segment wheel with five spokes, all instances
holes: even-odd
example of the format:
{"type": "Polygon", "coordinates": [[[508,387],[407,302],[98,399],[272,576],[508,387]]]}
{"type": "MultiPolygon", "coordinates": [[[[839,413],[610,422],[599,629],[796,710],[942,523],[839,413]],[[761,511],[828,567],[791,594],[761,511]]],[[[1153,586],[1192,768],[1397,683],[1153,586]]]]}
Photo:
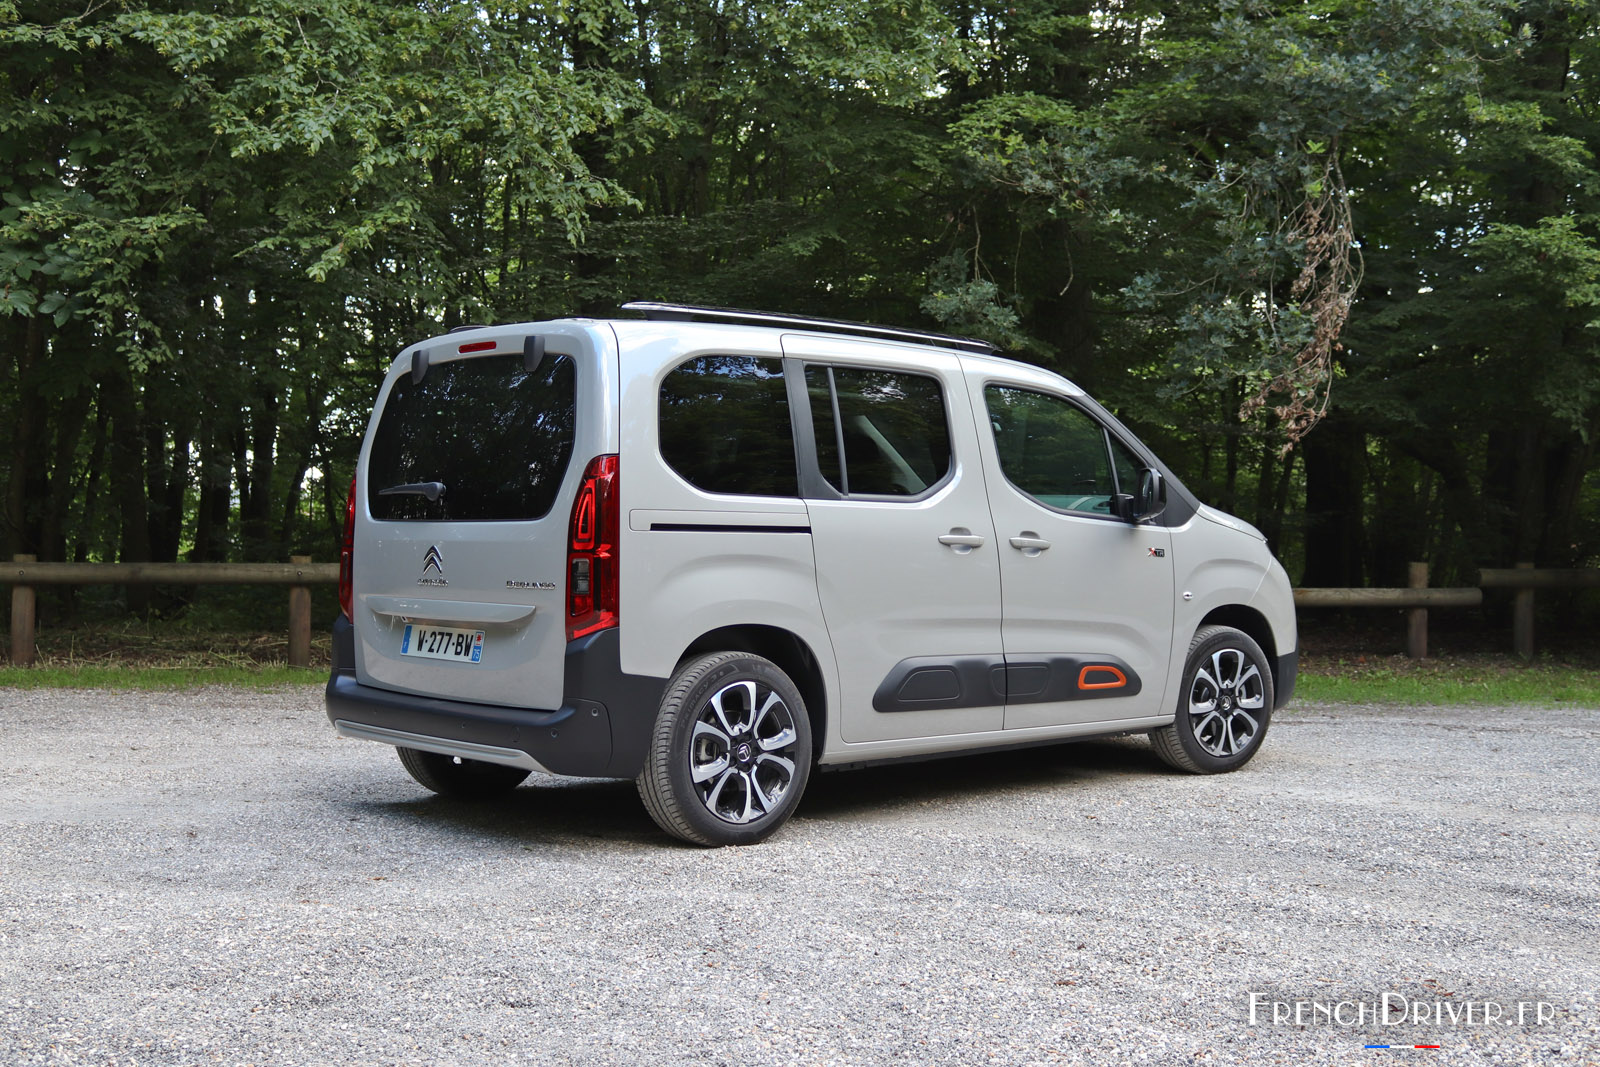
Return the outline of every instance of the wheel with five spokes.
{"type": "Polygon", "coordinates": [[[800,692],[784,672],[770,661],[747,652],[722,652],[685,662],[666,687],[645,765],[636,782],[641,796],[652,818],[667,832],[693,843],[710,846],[757,843],[774,833],[792,814],[808,781],[812,752],[809,718],[800,692]]]}
{"type": "Polygon", "coordinates": [[[1274,701],[1274,684],[1267,658],[1257,643],[1244,632],[1225,626],[1201,627],[1191,643],[1181,683],[1174,723],[1149,734],[1159,756],[1171,766],[1194,773],[1220,773],[1239,769],[1255,755],[1265,738],[1274,701]]]}

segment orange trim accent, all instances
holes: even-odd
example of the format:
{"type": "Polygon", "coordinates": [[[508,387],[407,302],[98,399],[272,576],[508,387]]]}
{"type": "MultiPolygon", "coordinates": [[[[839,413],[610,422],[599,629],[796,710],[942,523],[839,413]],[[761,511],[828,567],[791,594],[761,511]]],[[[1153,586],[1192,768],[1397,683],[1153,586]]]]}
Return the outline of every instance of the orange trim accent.
{"type": "Polygon", "coordinates": [[[1082,690],[1093,690],[1125,687],[1127,683],[1127,678],[1121,670],[1113,666],[1107,665],[1090,665],[1081,668],[1078,680],[1078,688],[1082,690]],[[1090,682],[1086,680],[1092,672],[1105,672],[1114,676],[1114,681],[1090,682]]]}

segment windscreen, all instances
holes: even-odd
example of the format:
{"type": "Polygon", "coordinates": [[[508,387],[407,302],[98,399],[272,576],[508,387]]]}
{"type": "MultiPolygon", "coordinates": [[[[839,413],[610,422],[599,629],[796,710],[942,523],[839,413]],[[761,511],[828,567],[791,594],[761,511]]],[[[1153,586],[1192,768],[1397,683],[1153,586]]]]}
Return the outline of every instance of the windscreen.
{"type": "Polygon", "coordinates": [[[381,520],[517,521],[541,519],[552,509],[571,458],[575,423],[575,369],[571,357],[550,354],[532,373],[525,369],[521,353],[461,359],[433,364],[419,384],[405,374],[394,382],[373,439],[369,464],[368,503],[372,517],[381,520]]]}

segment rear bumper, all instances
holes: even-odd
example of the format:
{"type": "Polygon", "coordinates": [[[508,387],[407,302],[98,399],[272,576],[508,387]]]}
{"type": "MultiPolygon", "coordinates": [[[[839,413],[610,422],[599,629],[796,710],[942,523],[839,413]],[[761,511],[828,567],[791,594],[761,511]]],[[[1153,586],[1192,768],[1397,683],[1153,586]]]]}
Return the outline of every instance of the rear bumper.
{"type": "Polygon", "coordinates": [[[481,704],[401,693],[362,684],[356,679],[353,625],[341,615],[333,629],[333,667],[324,696],[328,717],[341,734],[574,776],[632,778],[641,770],[665,680],[621,673],[619,631],[609,629],[569,643],[566,651],[564,699],[560,709],[540,710],[481,704]]]}

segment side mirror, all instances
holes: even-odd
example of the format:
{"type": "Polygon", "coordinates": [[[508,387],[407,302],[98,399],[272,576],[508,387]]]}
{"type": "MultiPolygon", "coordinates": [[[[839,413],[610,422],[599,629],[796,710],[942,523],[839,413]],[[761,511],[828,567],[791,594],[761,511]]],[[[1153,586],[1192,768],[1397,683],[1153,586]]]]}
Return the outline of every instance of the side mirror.
{"type": "Polygon", "coordinates": [[[1139,485],[1134,502],[1132,522],[1140,523],[1149,522],[1158,518],[1164,513],[1167,503],[1166,487],[1162,475],[1154,468],[1144,468],[1140,473],[1139,485]]]}

